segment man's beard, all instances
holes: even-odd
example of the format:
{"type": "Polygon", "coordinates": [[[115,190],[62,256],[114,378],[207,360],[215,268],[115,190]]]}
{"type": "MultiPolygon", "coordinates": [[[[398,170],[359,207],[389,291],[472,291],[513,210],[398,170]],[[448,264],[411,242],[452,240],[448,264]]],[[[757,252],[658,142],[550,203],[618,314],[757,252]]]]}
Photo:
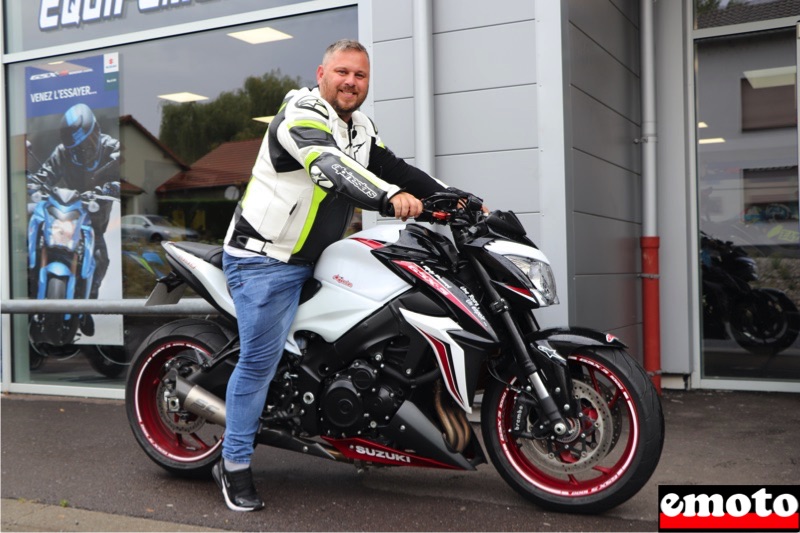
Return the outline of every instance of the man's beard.
{"type": "Polygon", "coordinates": [[[341,105],[338,98],[335,98],[333,102],[330,102],[335,111],[339,114],[345,113],[346,114],[350,114],[358,110],[363,103],[364,99],[358,99],[354,105],[349,106],[345,106],[341,105]]]}
{"type": "Polygon", "coordinates": [[[360,108],[360,104],[352,107],[345,108],[341,106],[337,103],[333,103],[331,104],[334,109],[339,115],[344,114],[351,114],[356,111],[360,108]]]}

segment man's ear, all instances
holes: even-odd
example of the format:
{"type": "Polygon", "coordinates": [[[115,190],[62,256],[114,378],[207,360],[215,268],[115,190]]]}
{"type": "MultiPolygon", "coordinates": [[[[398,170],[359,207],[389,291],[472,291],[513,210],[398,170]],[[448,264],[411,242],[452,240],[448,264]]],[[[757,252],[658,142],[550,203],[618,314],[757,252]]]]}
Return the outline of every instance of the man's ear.
{"type": "Polygon", "coordinates": [[[323,66],[319,65],[316,72],[316,77],[318,86],[322,78],[324,71],[323,66]]]}

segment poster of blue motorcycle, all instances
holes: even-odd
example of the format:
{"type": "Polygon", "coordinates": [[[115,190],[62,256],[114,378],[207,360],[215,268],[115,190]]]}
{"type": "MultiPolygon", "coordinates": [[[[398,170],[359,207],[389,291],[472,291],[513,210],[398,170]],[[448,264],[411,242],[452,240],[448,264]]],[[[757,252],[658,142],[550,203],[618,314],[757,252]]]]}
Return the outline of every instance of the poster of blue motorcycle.
{"type": "MultiPolygon", "coordinates": [[[[26,67],[27,128],[28,254],[29,293],[30,298],[62,300],[97,299],[117,300],[122,298],[120,210],[119,69],[118,53],[110,53],[55,63],[26,67]]],[[[48,356],[66,357],[78,351],[78,345],[87,345],[85,351],[95,369],[109,376],[120,373],[125,367],[106,360],[101,351],[89,348],[99,346],[120,346],[123,342],[123,317],[118,315],[63,313],[35,313],[29,320],[29,339],[34,352],[41,358],[48,356]]]]}

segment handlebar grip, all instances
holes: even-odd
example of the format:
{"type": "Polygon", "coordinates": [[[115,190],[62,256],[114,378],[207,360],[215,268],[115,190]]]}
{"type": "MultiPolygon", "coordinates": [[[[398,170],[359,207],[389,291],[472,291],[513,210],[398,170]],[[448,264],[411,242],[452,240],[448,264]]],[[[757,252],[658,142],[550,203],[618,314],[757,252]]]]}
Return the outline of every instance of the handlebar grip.
{"type": "Polygon", "coordinates": [[[380,211],[380,215],[385,217],[394,218],[395,216],[395,210],[393,205],[387,197],[383,206],[380,211]]]}

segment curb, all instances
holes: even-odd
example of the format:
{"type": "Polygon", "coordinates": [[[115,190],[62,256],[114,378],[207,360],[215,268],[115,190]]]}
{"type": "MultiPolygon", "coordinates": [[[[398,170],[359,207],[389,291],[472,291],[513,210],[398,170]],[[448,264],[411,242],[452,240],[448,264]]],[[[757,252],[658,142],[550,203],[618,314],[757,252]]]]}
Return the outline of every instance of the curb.
{"type": "Polygon", "coordinates": [[[11,532],[84,532],[88,531],[107,532],[135,531],[140,532],[216,532],[225,530],[207,528],[185,524],[181,524],[143,518],[124,516],[73,508],[42,504],[26,500],[2,499],[0,503],[1,512],[0,530],[11,532]]]}

